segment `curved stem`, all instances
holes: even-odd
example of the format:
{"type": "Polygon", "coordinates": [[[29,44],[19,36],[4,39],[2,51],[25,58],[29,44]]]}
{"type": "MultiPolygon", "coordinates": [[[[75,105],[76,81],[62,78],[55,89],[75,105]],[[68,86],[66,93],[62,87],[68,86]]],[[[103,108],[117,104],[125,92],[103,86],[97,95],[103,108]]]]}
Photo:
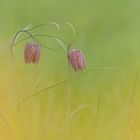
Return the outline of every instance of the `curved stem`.
{"type": "MultiPolygon", "coordinates": [[[[60,30],[60,28],[59,24],[54,22],[51,22],[49,23],[42,24],[36,25],[27,30],[32,30],[39,27],[49,25],[56,25],[57,29],[60,30]]],[[[71,28],[73,36],[73,38],[71,42],[69,43],[72,44],[75,38],[76,34],[75,28],[74,27],[71,23],[67,22],[64,24],[67,25],[71,28]]],[[[63,42],[64,42],[64,41],[63,40],[63,42]]]]}
{"type": "Polygon", "coordinates": [[[73,40],[74,41],[76,34],[75,28],[74,27],[71,23],[68,22],[64,24],[67,25],[71,28],[73,34],[73,38],[70,44],[72,44],[73,40]]]}
{"type": "MultiPolygon", "coordinates": [[[[55,36],[48,34],[34,34],[36,35],[32,35],[35,41],[36,39],[37,42],[39,42],[39,44],[46,48],[47,48],[51,50],[54,50],[45,46],[38,41],[37,40],[37,39],[34,38],[36,37],[42,37],[40,36],[44,37],[48,37],[53,39],[57,41],[58,43],[59,41],[59,43],[62,47],[65,52],[66,52],[66,46],[67,46],[66,42],[62,39],[56,36],[55,36]]],[[[25,40],[30,38],[31,37],[28,37],[24,38],[15,43],[14,45],[16,45],[25,40]]]]}
{"type": "Polygon", "coordinates": [[[71,46],[71,42],[68,46],[67,51],[67,59],[69,67],[69,73],[71,73],[71,69],[69,59],[68,54],[71,46]]]}
{"type": "Polygon", "coordinates": [[[56,25],[57,29],[60,30],[60,28],[59,24],[54,22],[49,22],[51,23],[47,23],[36,25],[28,29],[28,30],[32,30],[39,27],[49,25],[56,25]]]}
{"type": "Polygon", "coordinates": [[[24,29],[20,30],[19,30],[14,37],[12,41],[11,48],[11,52],[12,64],[13,62],[13,49],[15,41],[18,35],[23,32],[27,33],[34,41],[34,38],[30,32],[26,30],[22,30],[24,29]]]}

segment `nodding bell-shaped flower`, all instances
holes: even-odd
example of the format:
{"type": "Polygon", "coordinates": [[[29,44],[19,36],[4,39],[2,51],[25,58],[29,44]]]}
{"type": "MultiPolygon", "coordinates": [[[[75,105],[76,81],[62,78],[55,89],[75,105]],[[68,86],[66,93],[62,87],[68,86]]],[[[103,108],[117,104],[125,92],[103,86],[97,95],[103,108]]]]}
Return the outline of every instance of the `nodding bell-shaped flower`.
{"type": "Polygon", "coordinates": [[[79,49],[71,49],[69,50],[68,51],[68,60],[73,69],[77,72],[77,71],[82,70],[86,68],[86,65],[84,55],[79,49]]]}
{"type": "Polygon", "coordinates": [[[32,43],[27,43],[24,51],[24,57],[25,63],[29,63],[38,64],[40,57],[41,53],[41,49],[39,45],[35,42],[30,42],[32,43]]]}

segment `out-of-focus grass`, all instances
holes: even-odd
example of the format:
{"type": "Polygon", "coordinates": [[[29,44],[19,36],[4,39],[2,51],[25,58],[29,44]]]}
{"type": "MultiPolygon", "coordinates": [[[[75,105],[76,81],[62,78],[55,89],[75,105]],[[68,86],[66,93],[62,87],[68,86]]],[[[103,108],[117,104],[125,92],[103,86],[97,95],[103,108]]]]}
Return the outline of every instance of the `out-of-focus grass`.
{"type": "MultiPolygon", "coordinates": [[[[139,55],[140,49],[139,45],[140,27],[139,8],[140,2],[135,0],[110,0],[104,1],[90,0],[84,1],[46,0],[48,1],[40,0],[23,0],[0,0],[0,40],[1,44],[0,51],[0,103],[0,140],[57,140],[63,140],[67,139],[74,140],[134,140],[139,140],[140,136],[140,131],[139,90],[139,72],[135,79],[136,72],[139,66],[139,55]],[[63,80],[69,76],[69,71],[66,57],[61,50],[53,52],[43,48],[39,66],[29,65],[25,65],[23,59],[24,43],[17,45],[14,49],[14,64],[13,69],[10,64],[10,41],[16,31],[21,28],[29,24],[37,24],[44,23],[54,21],[61,24],[61,30],[59,33],[54,26],[48,26],[40,28],[33,32],[44,32],[59,35],[60,33],[67,42],[72,38],[72,33],[70,29],[62,24],[67,21],[73,24],[77,32],[75,42],[75,47],[81,48],[85,55],[88,68],[96,67],[113,67],[116,69],[110,70],[103,70],[91,71],[79,77],[78,75],[71,80],[71,84],[67,82],[43,92],[40,94],[32,97],[21,104],[15,105],[18,101],[42,88],[47,87],[56,82],[63,80]],[[71,99],[67,103],[67,95],[70,87],[71,89],[71,99]],[[67,118],[68,104],[70,108],[68,120],[67,118]],[[131,107],[129,106],[132,98],[133,100],[131,107]]],[[[46,46],[54,48],[59,48],[58,44],[47,38],[46,46]]]]}

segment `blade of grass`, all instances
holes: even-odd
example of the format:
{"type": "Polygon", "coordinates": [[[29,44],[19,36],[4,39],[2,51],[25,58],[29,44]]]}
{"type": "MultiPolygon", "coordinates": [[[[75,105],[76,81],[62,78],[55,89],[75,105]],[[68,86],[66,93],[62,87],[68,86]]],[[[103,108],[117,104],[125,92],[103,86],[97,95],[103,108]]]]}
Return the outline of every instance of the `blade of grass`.
{"type": "Polygon", "coordinates": [[[60,85],[70,80],[72,77],[70,77],[61,81],[57,82],[56,83],[44,88],[42,88],[32,94],[26,96],[17,102],[16,105],[20,104],[25,101],[32,97],[33,97],[42,93],[45,91],[49,91],[48,90],[60,85]]]}
{"type": "Polygon", "coordinates": [[[103,68],[105,69],[101,68],[91,68],[93,69],[89,69],[85,71],[80,74],[78,74],[78,77],[76,76],[77,74],[73,74],[72,76],[65,79],[61,81],[55,83],[47,87],[43,88],[40,89],[32,94],[28,95],[24,97],[15,104],[16,105],[20,104],[25,101],[31,98],[32,97],[33,97],[42,93],[45,91],[49,91],[48,90],[60,85],[70,80],[75,78],[80,78],[82,75],[88,73],[86,72],[90,72],[96,70],[109,70],[107,69],[111,70],[108,68],[103,68]]]}
{"type": "Polygon", "coordinates": [[[137,68],[137,69],[134,80],[132,91],[130,97],[130,102],[128,108],[128,124],[130,124],[130,119],[132,107],[134,100],[135,91],[136,87],[136,83],[138,78],[139,68],[137,68]]]}
{"type": "Polygon", "coordinates": [[[0,118],[1,120],[7,128],[11,136],[12,140],[14,140],[14,135],[11,127],[9,122],[7,120],[0,111],[0,118]]]}

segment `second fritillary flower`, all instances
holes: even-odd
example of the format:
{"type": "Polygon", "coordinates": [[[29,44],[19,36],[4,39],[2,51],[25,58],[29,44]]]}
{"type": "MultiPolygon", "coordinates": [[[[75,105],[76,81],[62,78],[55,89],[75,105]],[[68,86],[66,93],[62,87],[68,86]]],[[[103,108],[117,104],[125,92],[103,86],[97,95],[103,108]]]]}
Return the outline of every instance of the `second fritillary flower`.
{"type": "Polygon", "coordinates": [[[78,49],[70,49],[68,52],[68,57],[69,63],[70,63],[72,67],[76,72],[80,70],[83,70],[86,66],[84,55],[85,54],[81,53],[83,52],[78,49]]]}

